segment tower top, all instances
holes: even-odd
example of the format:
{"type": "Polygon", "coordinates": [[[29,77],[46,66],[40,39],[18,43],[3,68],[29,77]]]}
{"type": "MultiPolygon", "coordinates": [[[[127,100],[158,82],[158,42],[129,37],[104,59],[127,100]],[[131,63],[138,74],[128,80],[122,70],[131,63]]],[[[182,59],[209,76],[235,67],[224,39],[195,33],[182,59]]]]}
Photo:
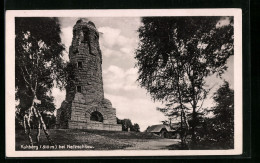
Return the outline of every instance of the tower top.
{"type": "Polygon", "coordinates": [[[86,27],[95,31],[98,33],[98,32],[94,23],[91,21],[81,18],[78,20],[77,21],[75,25],[74,24],[74,29],[80,29],[78,28],[82,29],[82,27],[85,28],[86,27]]]}

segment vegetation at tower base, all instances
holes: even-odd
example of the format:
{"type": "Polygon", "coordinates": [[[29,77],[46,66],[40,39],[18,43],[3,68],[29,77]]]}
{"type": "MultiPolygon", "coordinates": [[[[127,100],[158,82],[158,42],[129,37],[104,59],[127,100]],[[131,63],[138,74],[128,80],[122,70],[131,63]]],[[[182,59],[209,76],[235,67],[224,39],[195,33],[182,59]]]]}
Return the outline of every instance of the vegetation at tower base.
{"type": "MultiPolygon", "coordinates": [[[[60,26],[57,19],[53,18],[29,18],[31,17],[21,18],[16,17],[15,20],[15,85],[16,93],[15,95],[16,99],[19,103],[16,108],[16,120],[21,120],[26,134],[28,135],[29,143],[33,145],[33,140],[31,134],[31,125],[37,125],[37,134],[36,139],[39,144],[40,130],[42,128],[50,144],[53,144],[46,127],[42,113],[48,111],[53,112],[55,108],[53,102],[53,98],[51,94],[51,90],[54,86],[55,81],[58,87],[62,88],[65,82],[63,69],[64,67],[62,60],[62,52],[65,47],[61,44],[60,31],[60,26]]],[[[20,122],[15,124],[21,124],[20,122]]]]}
{"type": "Polygon", "coordinates": [[[140,41],[138,49],[136,51],[137,66],[139,70],[139,75],[138,80],[141,86],[145,88],[151,95],[154,100],[162,101],[166,104],[164,108],[157,108],[168,116],[176,116],[180,118],[182,131],[181,136],[182,144],[185,144],[185,137],[189,132],[192,136],[191,145],[196,145],[198,136],[197,127],[201,124],[202,116],[204,113],[203,102],[211,88],[205,88],[205,78],[213,74],[222,75],[227,68],[226,63],[227,59],[233,54],[233,17],[144,17],[142,20],[143,25],[138,29],[140,41]],[[223,20],[228,21],[228,24],[222,24],[223,20]]]}

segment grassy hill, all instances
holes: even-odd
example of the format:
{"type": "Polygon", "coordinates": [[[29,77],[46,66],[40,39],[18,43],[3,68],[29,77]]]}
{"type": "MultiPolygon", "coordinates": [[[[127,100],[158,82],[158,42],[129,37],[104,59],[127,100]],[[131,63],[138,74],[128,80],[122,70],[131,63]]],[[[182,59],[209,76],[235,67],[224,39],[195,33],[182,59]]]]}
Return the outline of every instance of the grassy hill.
{"type": "MultiPolygon", "coordinates": [[[[68,129],[50,129],[49,131],[51,137],[54,141],[56,145],[64,146],[71,145],[85,145],[93,147],[88,150],[103,150],[126,149],[151,149],[156,148],[154,149],[160,148],[158,149],[164,148],[164,144],[173,144],[172,140],[166,142],[165,143],[166,139],[162,139],[158,136],[151,133],[139,132],[110,131],[90,130],[68,129]],[[154,147],[150,146],[154,143],[154,147]]],[[[20,147],[23,145],[28,145],[27,135],[21,129],[16,132],[16,150],[25,150],[20,147]]],[[[41,137],[39,145],[48,145],[47,139],[46,139],[44,134],[41,130],[41,137]]],[[[32,134],[34,142],[36,139],[36,130],[32,130],[32,134]]],[[[68,147],[62,150],[69,150],[68,147]]],[[[43,150],[42,148],[38,150],[43,150]]],[[[37,145],[36,143],[35,141],[35,145],[37,145]]]]}

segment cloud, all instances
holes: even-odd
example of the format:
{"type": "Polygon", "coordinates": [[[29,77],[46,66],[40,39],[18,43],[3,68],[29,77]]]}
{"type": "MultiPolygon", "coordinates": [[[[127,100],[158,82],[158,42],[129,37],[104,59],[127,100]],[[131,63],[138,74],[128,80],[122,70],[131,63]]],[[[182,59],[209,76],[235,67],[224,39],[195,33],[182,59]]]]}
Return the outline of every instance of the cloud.
{"type": "Polygon", "coordinates": [[[98,31],[102,33],[100,39],[100,44],[102,52],[105,57],[126,57],[133,56],[134,50],[136,48],[137,44],[137,38],[133,37],[127,37],[123,35],[122,34],[120,29],[108,27],[102,27],[98,28],[98,31]]]}
{"type": "Polygon", "coordinates": [[[121,57],[122,55],[123,54],[119,51],[107,48],[101,45],[102,52],[103,56],[108,57],[121,57]]]}
{"type": "Polygon", "coordinates": [[[61,34],[60,34],[62,42],[65,46],[65,50],[67,50],[63,52],[63,58],[65,61],[69,61],[69,55],[68,57],[69,49],[69,48],[71,44],[73,35],[72,30],[73,32],[73,28],[72,26],[68,26],[64,28],[61,28],[61,34]]]}
{"type": "Polygon", "coordinates": [[[123,69],[114,65],[110,65],[107,69],[103,71],[104,85],[105,89],[108,89],[118,91],[122,90],[126,91],[139,89],[138,88],[138,84],[137,86],[136,80],[138,76],[137,71],[138,70],[134,68],[126,69],[128,70],[123,70],[123,69]]]}
{"type": "Polygon", "coordinates": [[[131,50],[128,46],[128,48],[126,47],[122,48],[119,50],[124,53],[128,54],[132,52],[132,48],[131,50]]]}
{"type": "Polygon", "coordinates": [[[119,43],[118,40],[119,42],[119,37],[123,37],[121,36],[120,35],[121,30],[108,27],[101,27],[97,29],[99,30],[98,31],[102,33],[102,37],[103,43],[104,46],[110,48],[114,46],[114,45],[119,43]]]}
{"type": "Polygon", "coordinates": [[[230,17],[224,17],[220,19],[216,26],[217,28],[229,25],[230,23],[230,17]]]}
{"type": "Polygon", "coordinates": [[[142,95],[146,98],[138,99],[130,99],[123,96],[114,95],[108,94],[105,93],[105,97],[111,101],[114,108],[116,108],[116,114],[119,119],[129,119],[134,123],[138,123],[140,127],[141,131],[143,131],[149,126],[162,123],[161,122],[161,121],[167,119],[163,114],[156,110],[156,107],[158,107],[162,105],[159,103],[153,103],[149,97],[144,94],[142,95]]]}
{"type": "Polygon", "coordinates": [[[60,108],[61,104],[63,101],[64,99],[65,101],[66,91],[65,90],[61,90],[57,88],[53,88],[52,90],[52,94],[54,98],[55,96],[54,101],[54,103],[56,107],[56,109],[60,108]]]}

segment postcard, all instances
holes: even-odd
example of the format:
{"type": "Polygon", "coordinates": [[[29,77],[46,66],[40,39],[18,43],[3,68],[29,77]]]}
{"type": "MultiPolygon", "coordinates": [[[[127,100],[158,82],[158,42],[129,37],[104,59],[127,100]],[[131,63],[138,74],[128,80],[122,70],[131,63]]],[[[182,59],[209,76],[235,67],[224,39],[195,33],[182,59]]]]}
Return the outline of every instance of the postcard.
{"type": "Polygon", "coordinates": [[[126,10],[6,10],[6,56],[6,105],[5,109],[6,125],[6,157],[57,157],[152,156],[195,156],[218,155],[242,155],[243,140],[242,87],[242,9],[128,9],[126,10]]]}

